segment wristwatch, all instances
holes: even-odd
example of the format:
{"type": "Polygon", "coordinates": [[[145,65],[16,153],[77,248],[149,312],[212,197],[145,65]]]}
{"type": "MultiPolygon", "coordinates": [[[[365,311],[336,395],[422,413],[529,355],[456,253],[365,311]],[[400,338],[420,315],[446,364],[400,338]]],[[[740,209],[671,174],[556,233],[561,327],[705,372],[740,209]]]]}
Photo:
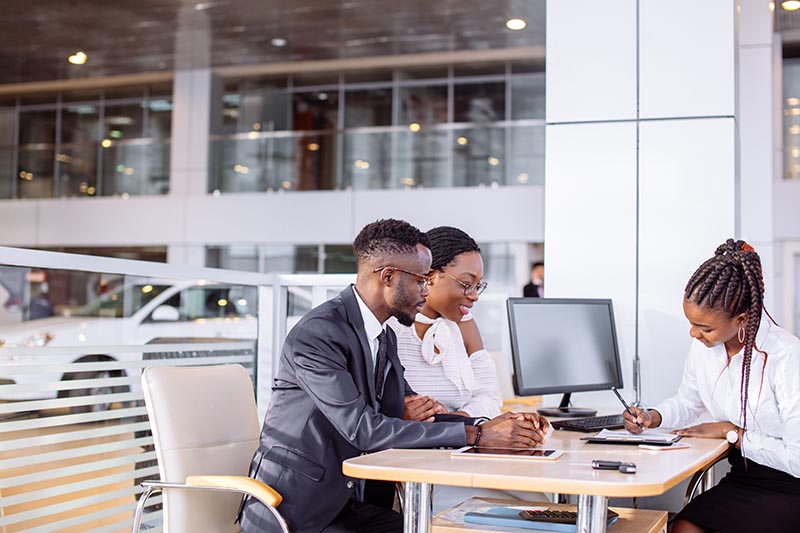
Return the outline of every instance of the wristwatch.
{"type": "Polygon", "coordinates": [[[731,444],[736,444],[739,439],[739,434],[738,429],[732,429],[726,433],[726,440],[731,444]]]}

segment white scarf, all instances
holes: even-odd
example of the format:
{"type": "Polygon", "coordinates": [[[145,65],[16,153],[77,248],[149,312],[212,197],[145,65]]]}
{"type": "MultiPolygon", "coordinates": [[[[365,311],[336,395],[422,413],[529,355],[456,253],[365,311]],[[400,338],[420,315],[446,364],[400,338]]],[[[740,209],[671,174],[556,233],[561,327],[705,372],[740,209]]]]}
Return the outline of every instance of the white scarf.
{"type": "MultiPolygon", "coordinates": [[[[422,340],[421,353],[426,362],[432,365],[441,365],[445,376],[460,390],[474,391],[476,385],[474,373],[464,346],[458,324],[441,316],[436,319],[432,319],[418,312],[414,321],[431,325],[425,333],[422,340]],[[460,348],[456,344],[460,344],[460,348]]],[[[463,321],[472,319],[472,315],[465,315],[463,321]]]]}

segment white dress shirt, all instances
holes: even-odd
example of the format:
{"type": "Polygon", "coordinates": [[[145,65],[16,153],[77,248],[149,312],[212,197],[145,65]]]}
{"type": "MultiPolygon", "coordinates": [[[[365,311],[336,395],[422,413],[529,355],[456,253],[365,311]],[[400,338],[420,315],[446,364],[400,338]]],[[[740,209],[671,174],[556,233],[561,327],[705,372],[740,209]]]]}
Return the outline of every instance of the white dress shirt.
{"type": "MultiPolygon", "coordinates": [[[[373,363],[373,367],[375,366],[379,342],[378,337],[384,330],[384,325],[380,323],[368,306],[363,301],[354,286],[352,288],[359,306],[364,324],[366,334],[370,348],[373,363]]],[[[387,373],[389,366],[387,363],[387,373]]]]}
{"type": "Polygon", "coordinates": [[[402,325],[393,318],[387,322],[396,333],[398,346],[398,354],[405,370],[405,378],[416,393],[436,399],[450,411],[463,411],[473,417],[485,417],[492,418],[500,414],[502,401],[498,393],[495,364],[487,350],[480,350],[468,356],[458,324],[441,317],[434,320],[422,339],[417,335],[415,326],[407,327],[402,325]]]}
{"type": "MultiPolygon", "coordinates": [[[[743,455],[760,464],[800,477],[800,339],[772,323],[767,315],[763,315],[754,346],[767,354],[765,367],[765,356],[754,349],[752,354],[747,407],[747,426],[741,446],[743,455]]],[[[733,356],[728,364],[724,344],[708,348],[699,341],[693,340],[678,393],[655,408],[662,416],[662,427],[681,428],[689,426],[704,412],[708,412],[714,420],[731,422],[738,427],[742,427],[740,392],[743,350],[733,356]]]]}

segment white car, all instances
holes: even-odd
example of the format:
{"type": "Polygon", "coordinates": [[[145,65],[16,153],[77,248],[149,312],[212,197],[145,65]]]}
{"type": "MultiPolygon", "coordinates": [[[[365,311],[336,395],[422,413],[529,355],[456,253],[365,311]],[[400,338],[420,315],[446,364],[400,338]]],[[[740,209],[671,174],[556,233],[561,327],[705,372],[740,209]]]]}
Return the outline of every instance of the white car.
{"type": "MultiPolygon", "coordinates": [[[[0,326],[0,346],[5,348],[24,347],[86,347],[85,351],[78,349],[47,356],[47,363],[63,363],[122,360],[141,360],[142,352],[99,353],[95,346],[144,345],[156,338],[185,338],[192,339],[215,338],[255,340],[257,336],[257,288],[253,286],[222,285],[199,281],[178,282],[161,280],[128,278],[125,284],[87,304],[69,316],[45,318],[11,325],[0,326]]],[[[112,370],[58,374],[37,373],[4,375],[2,368],[5,362],[42,362],[43,355],[6,355],[0,348],[0,384],[53,382],[65,379],[93,379],[107,377],[124,377],[124,370],[112,370]]],[[[56,398],[56,391],[0,393],[0,399],[11,400],[56,398]]],[[[106,387],[95,390],[61,391],[60,396],[73,396],[119,392],[119,388],[106,387]]]]}

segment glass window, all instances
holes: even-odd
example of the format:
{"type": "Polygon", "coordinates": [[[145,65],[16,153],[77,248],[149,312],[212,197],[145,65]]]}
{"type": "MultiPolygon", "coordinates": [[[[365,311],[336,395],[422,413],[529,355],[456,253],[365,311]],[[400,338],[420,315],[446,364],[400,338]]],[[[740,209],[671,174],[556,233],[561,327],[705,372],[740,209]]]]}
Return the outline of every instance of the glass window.
{"type": "Polygon", "coordinates": [[[357,273],[356,264],[354,255],[352,245],[325,245],[324,250],[325,254],[324,273],[357,273]]]}
{"type": "Polygon", "coordinates": [[[165,305],[169,305],[179,310],[180,321],[191,321],[203,319],[235,318],[256,315],[257,297],[257,288],[240,286],[198,286],[185,289],[165,302],[165,305]]]}
{"type": "Polygon", "coordinates": [[[211,246],[207,248],[206,257],[206,266],[214,268],[252,272],[259,272],[259,265],[258,250],[256,246],[250,245],[233,245],[229,246],[211,246]]]}
{"type": "Polygon", "coordinates": [[[415,123],[422,126],[447,122],[448,113],[447,96],[447,87],[443,85],[414,87],[400,88],[400,109],[399,124],[410,126],[415,123]]]}
{"type": "Polygon", "coordinates": [[[545,77],[544,73],[533,74],[520,76],[514,76],[511,81],[511,120],[534,119],[545,119],[545,77]]]}
{"type": "Polygon", "coordinates": [[[19,141],[20,145],[39,143],[51,144],[55,143],[56,110],[46,110],[44,111],[23,111],[20,113],[19,134],[19,141]]]}
{"type": "Polygon", "coordinates": [[[247,91],[242,93],[239,105],[240,120],[239,125],[239,132],[261,132],[286,130],[290,129],[289,118],[290,114],[291,94],[287,90],[266,89],[258,91],[247,91]]]}
{"type": "Polygon", "coordinates": [[[61,136],[61,140],[62,144],[96,142],[100,140],[99,105],[91,104],[73,105],[65,106],[62,111],[61,136]]]}
{"type": "Polygon", "coordinates": [[[377,89],[355,90],[345,92],[345,128],[376,126],[386,126],[392,124],[392,88],[379,88],[377,89]]]}
{"type": "Polygon", "coordinates": [[[171,120],[173,107],[171,98],[155,98],[151,97],[147,103],[149,111],[147,129],[144,134],[145,137],[157,139],[171,138],[171,120]]]}
{"type": "Polygon", "coordinates": [[[59,169],[58,195],[63,197],[84,196],[94,196],[97,192],[97,165],[98,155],[96,145],[79,145],[72,147],[63,147],[60,153],[56,154],[56,163],[59,169]]]}
{"type": "Polygon", "coordinates": [[[107,105],[105,111],[103,138],[115,140],[134,138],[140,138],[144,135],[143,122],[143,109],[144,103],[137,104],[107,105]]]}
{"type": "Polygon", "coordinates": [[[292,111],[292,130],[324,130],[335,129],[338,124],[338,92],[304,92],[293,94],[292,111]]]}
{"type": "Polygon", "coordinates": [[[399,187],[445,187],[454,185],[450,177],[448,154],[447,131],[428,130],[423,127],[419,132],[405,131],[397,134],[397,159],[395,163],[399,183],[391,185],[399,187]]]}
{"type": "Polygon", "coordinates": [[[783,110],[784,126],[783,130],[784,136],[784,178],[789,180],[800,179],[800,62],[788,61],[783,63],[783,110]]]}
{"type": "Polygon", "coordinates": [[[295,259],[295,263],[294,267],[295,273],[319,273],[319,247],[315,245],[311,246],[296,246],[294,251],[295,259]]]}
{"type": "Polygon", "coordinates": [[[505,120],[505,82],[487,82],[475,84],[455,84],[454,89],[454,122],[467,122],[480,124],[505,120]]]}
{"type": "Polygon", "coordinates": [[[104,294],[77,310],[74,315],[84,317],[95,317],[118,318],[130,316],[164,291],[169,288],[169,285],[160,285],[143,282],[138,284],[120,286],[104,294]]]}

